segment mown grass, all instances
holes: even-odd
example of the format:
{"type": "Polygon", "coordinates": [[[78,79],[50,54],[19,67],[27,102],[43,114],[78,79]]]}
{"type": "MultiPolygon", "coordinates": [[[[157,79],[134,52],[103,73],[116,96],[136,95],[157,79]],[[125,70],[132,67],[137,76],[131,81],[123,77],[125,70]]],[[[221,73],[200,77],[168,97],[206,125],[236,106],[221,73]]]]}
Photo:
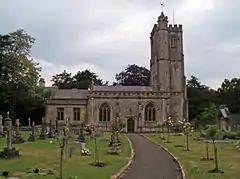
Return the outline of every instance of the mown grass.
{"type": "MultiPolygon", "coordinates": [[[[173,155],[177,157],[184,169],[186,175],[186,179],[240,179],[240,151],[237,151],[234,143],[226,144],[228,143],[217,143],[220,169],[225,172],[222,174],[214,174],[208,173],[209,170],[214,169],[214,161],[200,161],[201,158],[206,156],[205,143],[202,141],[196,141],[191,138],[189,140],[189,145],[190,151],[185,150],[185,136],[175,136],[171,133],[171,138],[172,143],[167,143],[158,136],[160,135],[152,134],[145,134],[146,136],[160,144],[168,149],[173,155]],[[182,144],[184,147],[180,147],[182,144]]],[[[209,152],[211,157],[213,158],[213,148],[212,144],[209,144],[209,152]]]]}
{"type": "MultiPolygon", "coordinates": [[[[14,145],[13,146],[19,149],[21,152],[22,157],[14,159],[0,159],[0,171],[9,171],[11,176],[17,176],[23,179],[55,179],[59,174],[59,168],[60,148],[57,139],[46,139],[48,140],[38,140],[35,142],[27,142],[22,144],[14,145]],[[48,171],[48,170],[52,171],[55,175],[49,175],[45,176],[34,174],[29,174],[25,172],[36,168],[40,168],[40,170],[48,171]],[[54,143],[50,143],[51,140],[54,143]]],[[[80,152],[81,148],[80,144],[69,144],[68,149],[72,146],[76,147],[75,148],[75,155],[70,159],[68,150],[67,155],[63,162],[63,175],[64,179],[67,179],[72,176],[77,176],[78,178],[91,179],[108,179],[112,175],[119,171],[127,162],[131,154],[130,146],[127,140],[124,135],[120,135],[120,139],[122,144],[122,152],[118,155],[111,155],[107,154],[110,135],[105,135],[98,138],[97,141],[99,153],[99,158],[101,162],[105,162],[108,164],[106,166],[101,168],[90,166],[89,164],[94,161],[94,141],[90,139],[87,143],[87,148],[89,148],[92,154],[91,156],[81,156],[80,152]]],[[[0,149],[6,146],[5,139],[0,139],[0,149]]]]}

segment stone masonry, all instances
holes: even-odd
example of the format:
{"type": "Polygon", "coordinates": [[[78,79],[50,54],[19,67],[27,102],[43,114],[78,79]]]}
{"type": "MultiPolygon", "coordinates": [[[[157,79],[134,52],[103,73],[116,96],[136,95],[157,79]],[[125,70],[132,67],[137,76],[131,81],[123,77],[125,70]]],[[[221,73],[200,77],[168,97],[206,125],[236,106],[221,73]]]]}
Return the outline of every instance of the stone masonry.
{"type": "Polygon", "coordinates": [[[116,119],[121,119],[126,123],[126,127],[125,131],[139,132],[150,131],[155,127],[160,124],[170,116],[176,121],[186,119],[188,118],[186,91],[186,82],[184,74],[183,36],[182,25],[168,25],[168,17],[162,12],[158,19],[158,23],[154,25],[150,36],[151,48],[150,70],[151,74],[151,86],[123,86],[119,85],[113,86],[96,86],[92,85],[88,90],[68,89],[58,89],[54,87],[51,88],[52,94],[51,98],[47,101],[46,120],[53,120],[58,119],[60,123],[65,123],[68,117],[70,120],[71,124],[79,124],[82,122],[90,124],[91,123],[99,122],[102,126],[106,126],[116,119]],[[149,111],[145,109],[149,107],[149,111]]]}

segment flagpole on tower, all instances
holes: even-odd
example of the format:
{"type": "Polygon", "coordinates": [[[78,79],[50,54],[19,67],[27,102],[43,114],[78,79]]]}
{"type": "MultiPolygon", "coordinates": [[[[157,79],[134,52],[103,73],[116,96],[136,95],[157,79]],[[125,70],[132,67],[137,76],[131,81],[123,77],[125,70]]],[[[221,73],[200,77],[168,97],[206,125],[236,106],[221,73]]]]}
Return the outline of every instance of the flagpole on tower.
{"type": "Polygon", "coordinates": [[[165,4],[161,4],[161,9],[163,13],[164,5],[165,4]]]}
{"type": "Polygon", "coordinates": [[[175,24],[175,12],[173,10],[173,24],[175,24]]]}

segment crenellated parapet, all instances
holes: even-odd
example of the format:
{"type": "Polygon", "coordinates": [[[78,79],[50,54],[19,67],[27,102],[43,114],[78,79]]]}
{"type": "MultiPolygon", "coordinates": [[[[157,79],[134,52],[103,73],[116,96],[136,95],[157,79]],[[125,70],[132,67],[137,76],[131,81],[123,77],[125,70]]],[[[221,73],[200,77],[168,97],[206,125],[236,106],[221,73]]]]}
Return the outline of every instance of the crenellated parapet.
{"type": "Polygon", "coordinates": [[[178,24],[171,25],[173,24],[169,24],[168,29],[169,32],[182,32],[182,28],[183,30],[182,25],[183,24],[176,25],[178,24]]]}

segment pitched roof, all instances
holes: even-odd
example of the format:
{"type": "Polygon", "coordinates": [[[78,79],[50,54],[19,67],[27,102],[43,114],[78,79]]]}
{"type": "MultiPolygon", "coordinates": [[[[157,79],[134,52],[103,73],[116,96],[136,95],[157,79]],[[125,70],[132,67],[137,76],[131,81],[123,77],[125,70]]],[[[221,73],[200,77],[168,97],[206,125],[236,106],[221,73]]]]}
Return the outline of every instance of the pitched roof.
{"type": "Polygon", "coordinates": [[[55,89],[57,88],[53,89],[53,88],[51,89],[52,93],[50,100],[51,99],[87,99],[88,95],[89,95],[89,91],[87,90],[71,89],[55,89]]]}
{"type": "Polygon", "coordinates": [[[95,91],[107,91],[111,92],[111,91],[115,92],[113,91],[117,92],[119,91],[120,92],[137,92],[152,91],[152,87],[150,86],[129,86],[117,85],[115,86],[93,86],[92,90],[95,91]]]}

